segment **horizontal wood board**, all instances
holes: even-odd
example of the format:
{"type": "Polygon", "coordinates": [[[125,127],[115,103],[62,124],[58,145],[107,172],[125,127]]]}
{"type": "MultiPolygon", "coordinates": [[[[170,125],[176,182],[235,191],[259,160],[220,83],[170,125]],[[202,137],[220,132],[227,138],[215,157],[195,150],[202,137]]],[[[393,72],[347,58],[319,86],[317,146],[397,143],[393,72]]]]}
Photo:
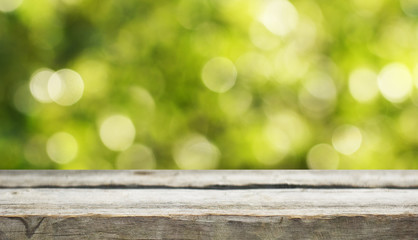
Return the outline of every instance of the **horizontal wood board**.
{"type": "Polygon", "coordinates": [[[418,188],[418,171],[414,170],[363,170],[357,171],[337,170],[333,171],[315,170],[196,170],[185,171],[169,170],[116,170],[86,171],[70,170],[66,171],[44,170],[33,171],[17,170],[2,170],[0,174],[0,188],[5,187],[126,187],[162,187],[167,188],[171,187],[178,188],[184,187],[189,188],[240,188],[265,188],[304,187],[311,188],[342,187],[365,188],[418,188]]]}
{"type": "Polygon", "coordinates": [[[260,170],[228,171],[130,171],[0,171],[0,240],[9,239],[278,239],[418,239],[418,171],[264,171],[260,170]]]}

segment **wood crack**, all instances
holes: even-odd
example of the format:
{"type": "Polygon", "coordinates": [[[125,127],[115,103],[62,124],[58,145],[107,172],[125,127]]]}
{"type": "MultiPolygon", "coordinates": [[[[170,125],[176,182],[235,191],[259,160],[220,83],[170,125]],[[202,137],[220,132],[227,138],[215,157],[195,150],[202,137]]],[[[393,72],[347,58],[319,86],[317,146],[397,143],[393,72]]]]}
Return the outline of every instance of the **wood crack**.
{"type": "Polygon", "coordinates": [[[43,221],[44,221],[45,217],[32,217],[27,220],[25,218],[21,217],[7,217],[10,219],[15,219],[23,223],[23,224],[25,228],[25,234],[28,239],[32,238],[32,237],[43,221]]]}
{"type": "MultiPolygon", "coordinates": [[[[320,185],[298,184],[259,184],[237,185],[226,185],[218,184],[202,186],[175,186],[153,185],[130,184],[130,185],[115,184],[95,185],[87,185],[69,185],[65,186],[53,185],[41,185],[29,187],[33,189],[39,188],[54,189],[183,189],[206,190],[241,190],[264,189],[298,189],[302,188],[307,189],[411,189],[415,190],[418,189],[418,185],[408,186],[409,187],[395,186],[390,185],[386,186],[372,187],[364,186],[342,185],[320,185]]],[[[10,187],[0,186],[0,189],[7,189],[12,188],[14,189],[29,188],[24,186],[16,186],[10,187]]]]}

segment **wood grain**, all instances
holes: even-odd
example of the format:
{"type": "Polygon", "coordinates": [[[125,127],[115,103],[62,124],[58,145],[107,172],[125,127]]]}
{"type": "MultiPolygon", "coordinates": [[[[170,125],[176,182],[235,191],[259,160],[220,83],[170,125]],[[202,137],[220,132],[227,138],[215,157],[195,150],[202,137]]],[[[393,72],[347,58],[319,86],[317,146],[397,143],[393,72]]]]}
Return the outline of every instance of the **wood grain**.
{"type": "Polygon", "coordinates": [[[0,233],[1,239],[30,239],[37,240],[60,239],[146,239],[235,239],[241,240],[274,239],[322,239],[326,240],[333,239],[380,239],[384,240],[403,239],[416,239],[417,233],[416,227],[418,223],[417,218],[410,218],[403,216],[340,216],[305,218],[301,218],[285,216],[276,216],[264,217],[250,216],[210,215],[208,216],[133,217],[111,217],[95,216],[63,217],[55,216],[41,217],[0,218],[0,228],[9,232],[0,233]],[[22,222],[29,221],[35,218],[29,230],[22,222]]]}
{"type": "Polygon", "coordinates": [[[0,171],[0,240],[8,239],[278,239],[418,239],[418,171],[250,171],[0,171]]]}
{"type": "Polygon", "coordinates": [[[64,171],[44,170],[40,171],[10,170],[0,171],[0,187],[102,187],[161,187],[216,188],[228,187],[259,188],[312,187],[310,188],[343,187],[392,188],[418,188],[418,171],[412,170],[362,170],[358,171],[340,170],[331,171],[317,170],[306,171],[302,170],[193,170],[186,171],[168,170],[118,170],[84,171],[72,170],[64,171]]]}

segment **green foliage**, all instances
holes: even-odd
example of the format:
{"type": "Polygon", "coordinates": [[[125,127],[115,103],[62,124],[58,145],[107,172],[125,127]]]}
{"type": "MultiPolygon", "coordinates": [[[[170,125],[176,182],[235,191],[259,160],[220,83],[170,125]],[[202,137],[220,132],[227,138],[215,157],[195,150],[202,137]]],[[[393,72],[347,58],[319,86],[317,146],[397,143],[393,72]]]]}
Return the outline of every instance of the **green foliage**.
{"type": "Polygon", "coordinates": [[[29,168],[75,169],[162,168],[272,168],[409,169],[418,168],[418,53],[417,2],[408,0],[397,1],[363,0],[340,1],[276,0],[201,0],[163,1],[25,0],[14,7],[10,0],[0,0],[0,168],[10,169],[29,168]]]}

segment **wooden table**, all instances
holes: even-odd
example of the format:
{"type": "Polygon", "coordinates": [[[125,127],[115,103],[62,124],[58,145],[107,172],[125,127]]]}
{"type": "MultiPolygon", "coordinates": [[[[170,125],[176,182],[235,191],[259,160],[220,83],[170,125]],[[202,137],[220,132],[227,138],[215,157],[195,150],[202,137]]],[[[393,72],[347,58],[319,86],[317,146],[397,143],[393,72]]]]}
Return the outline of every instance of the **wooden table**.
{"type": "Polygon", "coordinates": [[[177,171],[173,170],[153,171],[7,171],[0,171],[0,239],[222,239],[418,239],[418,171],[302,171],[262,170],[177,171]]]}

